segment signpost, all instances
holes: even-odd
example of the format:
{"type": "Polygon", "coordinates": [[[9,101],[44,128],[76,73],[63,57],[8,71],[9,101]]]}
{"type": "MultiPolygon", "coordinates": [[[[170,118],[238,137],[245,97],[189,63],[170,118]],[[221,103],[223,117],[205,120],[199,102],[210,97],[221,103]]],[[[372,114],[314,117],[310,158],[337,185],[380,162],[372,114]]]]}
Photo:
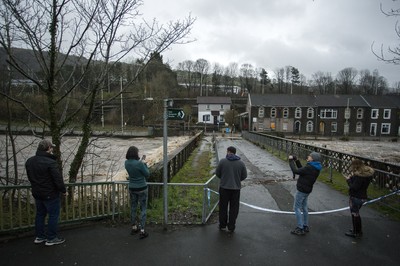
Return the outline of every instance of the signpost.
{"type": "Polygon", "coordinates": [[[169,108],[167,114],[167,119],[170,120],[183,120],[185,116],[183,109],[175,108],[169,108]]]}

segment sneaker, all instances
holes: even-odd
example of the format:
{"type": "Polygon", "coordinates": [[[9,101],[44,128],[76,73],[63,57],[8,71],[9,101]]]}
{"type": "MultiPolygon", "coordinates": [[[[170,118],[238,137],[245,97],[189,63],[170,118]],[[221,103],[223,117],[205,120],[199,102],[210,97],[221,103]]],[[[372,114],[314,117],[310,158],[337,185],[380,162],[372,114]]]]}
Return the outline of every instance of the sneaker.
{"type": "Polygon", "coordinates": [[[143,231],[141,231],[140,234],[139,238],[142,239],[143,239],[149,236],[149,234],[147,232],[143,231]]]}
{"type": "Polygon", "coordinates": [[[39,244],[47,241],[47,239],[46,238],[36,237],[34,241],[35,244],[39,244]]]}
{"type": "Polygon", "coordinates": [[[45,244],[47,246],[49,246],[61,244],[65,242],[65,240],[66,239],[57,237],[51,240],[47,240],[45,244]]]}
{"type": "Polygon", "coordinates": [[[219,230],[224,231],[226,230],[226,226],[222,226],[220,225],[218,226],[219,230]]]}
{"type": "Polygon", "coordinates": [[[309,233],[310,229],[309,231],[309,226],[303,226],[303,230],[305,233],[309,233]]]}
{"type": "Polygon", "coordinates": [[[292,234],[299,235],[304,235],[305,234],[303,229],[302,229],[298,227],[295,228],[295,229],[291,231],[292,234]]]}
{"type": "Polygon", "coordinates": [[[131,230],[130,234],[133,235],[137,234],[140,230],[137,226],[133,226],[131,230]]]}

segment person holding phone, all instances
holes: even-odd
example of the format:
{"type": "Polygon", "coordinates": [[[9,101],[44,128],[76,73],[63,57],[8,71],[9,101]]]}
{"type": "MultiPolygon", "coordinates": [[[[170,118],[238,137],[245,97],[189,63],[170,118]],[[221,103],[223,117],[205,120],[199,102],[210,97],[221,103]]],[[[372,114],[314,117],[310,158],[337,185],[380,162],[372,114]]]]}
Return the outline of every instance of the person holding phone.
{"type": "Polygon", "coordinates": [[[363,205],[368,199],[367,192],[369,185],[373,178],[374,173],[374,169],[369,166],[365,165],[362,161],[358,159],[354,159],[350,165],[351,175],[349,176],[345,176],[347,183],[349,187],[349,203],[352,220],[352,228],[344,235],[355,238],[359,238],[363,235],[362,229],[362,225],[360,213],[360,210],[363,205]]]}
{"type": "Polygon", "coordinates": [[[130,199],[131,201],[131,225],[132,223],[131,234],[133,235],[139,233],[140,240],[149,236],[148,231],[145,231],[146,216],[148,197],[148,187],[146,181],[150,175],[150,173],[146,161],[145,162],[146,157],[144,154],[140,160],[139,153],[139,149],[134,146],[130,146],[126,154],[125,168],[128,174],[130,199]],[[139,203],[141,212],[139,225],[136,220],[137,207],[139,203]]]}

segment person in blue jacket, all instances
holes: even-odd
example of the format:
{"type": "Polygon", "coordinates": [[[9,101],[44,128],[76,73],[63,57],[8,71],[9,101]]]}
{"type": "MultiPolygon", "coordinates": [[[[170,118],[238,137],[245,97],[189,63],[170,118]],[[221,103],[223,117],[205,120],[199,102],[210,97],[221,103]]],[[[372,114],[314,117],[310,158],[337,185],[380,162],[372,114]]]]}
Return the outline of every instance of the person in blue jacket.
{"type": "Polygon", "coordinates": [[[297,191],[295,196],[294,205],[294,210],[297,222],[297,227],[290,233],[297,235],[303,235],[309,232],[308,209],[307,203],[309,194],[312,192],[313,186],[317,179],[319,175],[322,168],[321,162],[321,155],[316,152],[311,152],[307,157],[307,164],[303,167],[300,162],[295,156],[291,155],[289,157],[289,164],[292,171],[294,175],[293,174],[294,179],[296,174],[300,176],[297,181],[297,191]]]}
{"type": "Polygon", "coordinates": [[[236,225],[236,221],[239,211],[240,197],[241,181],[247,178],[247,170],[245,165],[239,156],[236,155],[236,148],[231,146],[227,148],[226,157],[220,160],[216,170],[216,176],[220,178],[219,193],[219,229],[224,230],[228,227],[229,232],[234,232],[236,225]],[[229,216],[228,213],[228,205],[229,207],[229,216]]]}
{"type": "Polygon", "coordinates": [[[149,233],[145,231],[146,215],[148,199],[148,188],[146,180],[150,175],[150,174],[144,155],[140,160],[139,153],[139,149],[134,146],[130,146],[126,154],[125,168],[128,174],[129,184],[129,190],[131,202],[131,222],[132,226],[131,231],[132,236],[140,231],[139,237],[142,239],[148,237],[149,233]],[[137,225],[136,220],[136,215],[138,203],[139,203],[141,212],[140,221],[139,225],[137,225]]]}

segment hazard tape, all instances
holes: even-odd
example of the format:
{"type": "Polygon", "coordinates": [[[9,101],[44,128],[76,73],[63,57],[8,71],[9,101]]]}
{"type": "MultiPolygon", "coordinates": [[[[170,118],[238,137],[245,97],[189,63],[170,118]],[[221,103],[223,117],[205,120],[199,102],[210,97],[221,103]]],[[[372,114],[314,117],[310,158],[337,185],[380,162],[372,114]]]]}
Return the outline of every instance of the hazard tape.
{"type": "MultiPolygon", "coordinates": [[[[266,212],[282,214],[295,214],[295,212],[276,210],[261,207],[250,204],[240,201],[240,203],[251,208],[262,211],[266,212]]],[[[331,210],[310,212],[307,214],[314,215],[321,214],[325,214],[339,212],[347,210],[349,210],[349,207],[345,207],[343,208],[331,210]]],[[[370,204],[378,201],[393,195],[400,193],[400,189],[398,190],[383,196],[368,201],[363,204],[364,205],[370,204]]],[[[208,188],[205,188],[208,190],[216,194],[220,194],[218,192],[208,188]]]]}

